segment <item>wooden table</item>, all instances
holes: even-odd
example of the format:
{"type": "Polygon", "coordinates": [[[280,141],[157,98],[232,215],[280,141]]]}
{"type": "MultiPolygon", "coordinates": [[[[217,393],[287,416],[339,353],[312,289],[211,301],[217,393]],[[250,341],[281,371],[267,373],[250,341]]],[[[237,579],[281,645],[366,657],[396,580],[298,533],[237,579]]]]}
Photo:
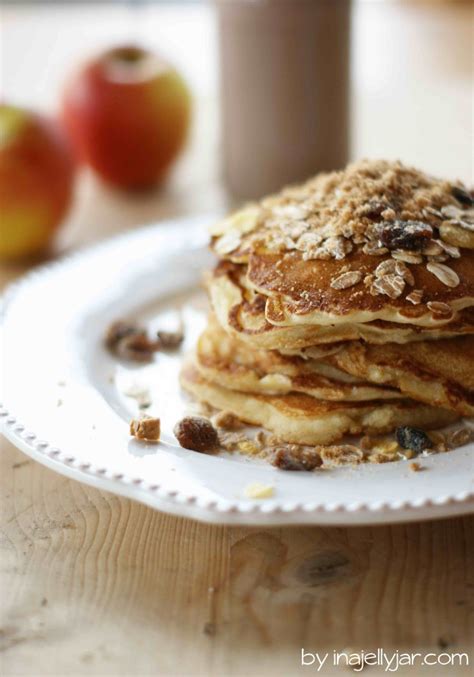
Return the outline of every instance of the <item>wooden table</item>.
{"type": "MultiPolygon", "coordinates": [[[[348,674],[347,668],[328,667],[334,649],[352,648],[427,652],[468,651],[473,639],[474,591],[474,517],[419,524],[356,528],[249,529],[209,526],[164,515],[136,503],[75,483],[38,465],[3,440],[1,456],[0,674],[9,675],[269,675],[316,674],[315,666],[301,668],[301,650],[331,654],[322,674],[348,674]]],[[[118,41],[130,35],[162,44],[186,74],[196,92],[197,112],[192,141],[167,185],[155,193],[132,197],[114,192],[86,174],[81,178],[76,205],[57,246],[60,252],[150,220],[221,208],[228,203],[218,173],[214,28],[209,7],[145,7],[132,15],[125,6],[83,6],[76,8],[3,8],[4,87],[8,98],[47,109],[52,107],[56,88],[74,59],[112,38],[118,41]]],[[[472,119],[471,2],[361,2],[356,5],[354,20],[354,155],[398,156],[431,171],[472,181],[472,119]]],[[[400,668],[397,674],[471,674],[474,653],[470,653],[471,667],[400,668]]],[[[0,277],[3,285],[24,271],[25,265],[3,266],[0,277]]],[[[381,668],[371,667],[367,674],[385,674],[381,668]]]]}

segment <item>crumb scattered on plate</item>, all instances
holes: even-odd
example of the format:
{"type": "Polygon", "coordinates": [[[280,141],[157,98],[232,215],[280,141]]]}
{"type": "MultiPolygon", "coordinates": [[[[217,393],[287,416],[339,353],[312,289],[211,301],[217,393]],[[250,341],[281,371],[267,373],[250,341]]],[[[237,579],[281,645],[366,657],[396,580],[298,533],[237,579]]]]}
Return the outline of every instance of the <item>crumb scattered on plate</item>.
{"type": "Polygon", "coordinates": [[[262,483],[258,482],[254,482],[247,485],[244,490],[244,495],[249,498],[260,499],[264,499],[272,497],[274,494],[274,487],[270,485],[266,485],[262,483]]]}
{"type": "Polygon", "coordinates": [[[130,423],[130,435],[140,440],[158,442],[160,438],[160,419],[145,416],[139,419],[133,419],[130,423]]]}

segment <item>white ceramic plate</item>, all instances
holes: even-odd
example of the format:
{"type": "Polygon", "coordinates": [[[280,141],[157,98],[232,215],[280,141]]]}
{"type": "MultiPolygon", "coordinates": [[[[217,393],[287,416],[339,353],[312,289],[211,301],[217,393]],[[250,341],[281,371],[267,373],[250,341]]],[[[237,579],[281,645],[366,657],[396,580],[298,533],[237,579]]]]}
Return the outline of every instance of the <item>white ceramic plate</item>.
{"type": "Polygon", "coordinates": [[[113,319],[134,317],[156,328],[176,327],[181,313],[187,330],[184,351],[191,349],[205,321],[206,299],[200,288],[201,272],[210,264],[205,227],[213,218],[202,218],[167,223],[134,231],[34,271],[7,290],[2,306],[1,347],[3,358],[1,419],[5,436],[32,458],[71,478],[130,497],[167,512],[219,523],[262,524],[361,524],[424,519],[472,512],[474,508],[474,445],[422,459],[423,472],[413,473],[406,462],[345,468],[309,473],[285,472],[238,455],[209,456],[179,448],[171,430],[188,404],[176,380],[182,355],[159,353],[152,365],[136,366],[118,363],[102,346],[102,334],[113,319]],[[146,389],[152,394],[149,413],[159,415],[162,421],[162,444],[139,443],[129,437],[129,420],[138,412],[137,395],[146,389]],[[245,499],[244,488],[253,481],[274,486],[274,497],[263,500],[245,499]]]}

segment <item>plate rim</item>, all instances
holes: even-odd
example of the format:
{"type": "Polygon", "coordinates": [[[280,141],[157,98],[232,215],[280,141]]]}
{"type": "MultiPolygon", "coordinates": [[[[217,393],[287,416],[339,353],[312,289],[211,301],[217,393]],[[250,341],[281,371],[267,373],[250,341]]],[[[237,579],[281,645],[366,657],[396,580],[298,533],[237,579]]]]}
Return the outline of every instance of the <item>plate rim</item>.
{"type": "MultiPolygon", "coordinates": [[[[351,526],[369,524],[430,519],[446,517],[474,512],[474,488],[460,492],[442,495],[435,499],[428,498],[399,501],[360,502],[350,505],[335,503],[331,505],[295,501],[289,507],[274,501],[269,504],[259,500],[249,501],[244,510],[239,501],[208,499],[203,500],[195,493],[169,489],[156,483],[149,483],[143,478],[130,476],[105,468],[100,468],[76,458],[65,450],[54,446],[46,440],[40,439],[34,431],[30,431],[4,401],[0,406],[0,430],[6,438],[27,455],[53,470],[61,474],[104,490],[134,499],[167,513],[184,516],[210,523],[265,525],[329,524],[351,526]]],[[[6,287],[0,297],[0,326],[3,331],[8,315],[8,310],[20,290],[40,279],[57,272],[78,260],[100,252],[102,248],[112,248],[127,240],[158,230],[165,237],[176,229],[177,224],[187,228],[202,225],[204,219],[209,220],[217,215],[199,214],[158,222],[104,239],[92,244],[87,244],[57,260],[47,262],[26,273],[6,287]]]]}

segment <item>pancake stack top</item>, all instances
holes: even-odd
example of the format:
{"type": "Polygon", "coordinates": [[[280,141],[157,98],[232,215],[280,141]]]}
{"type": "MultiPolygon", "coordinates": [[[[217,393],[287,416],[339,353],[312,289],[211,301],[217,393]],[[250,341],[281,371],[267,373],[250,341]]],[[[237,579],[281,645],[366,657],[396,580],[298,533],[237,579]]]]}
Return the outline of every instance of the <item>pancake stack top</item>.
{"type": "Polygon", "coordinates": [[[216,408],[228,409],[248,423],[263,424],[286,441],[302,444],[326,444],[340,439],[344,434],[386,432],[400,425],[431,427],[474,413],[474,208],[472,194],[461,184],[436,179],[397,162],[365,161],[349,166],[343,171],[319,175],[302,185],[291,187],[233,214],[212,228],[212,248],[220,260],[206,279],[214,315],[199,342],[194,362],[183,369],[183,386],[216,408]]]}

